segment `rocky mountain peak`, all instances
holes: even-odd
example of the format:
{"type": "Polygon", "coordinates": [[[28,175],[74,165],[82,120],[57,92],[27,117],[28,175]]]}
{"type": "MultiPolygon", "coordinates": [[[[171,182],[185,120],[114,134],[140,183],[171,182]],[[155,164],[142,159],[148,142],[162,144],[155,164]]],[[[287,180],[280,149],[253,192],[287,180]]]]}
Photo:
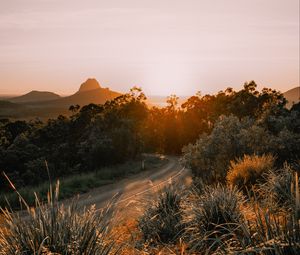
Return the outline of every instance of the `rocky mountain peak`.
{"type": "Polygon", "coordinates": [[[81,85],[78,92],[83,92],[87,91],[94,90],[101,88],[101,87],[98,81],[94,78],[90,78],[88,79],[83,83],[81,85]]]}

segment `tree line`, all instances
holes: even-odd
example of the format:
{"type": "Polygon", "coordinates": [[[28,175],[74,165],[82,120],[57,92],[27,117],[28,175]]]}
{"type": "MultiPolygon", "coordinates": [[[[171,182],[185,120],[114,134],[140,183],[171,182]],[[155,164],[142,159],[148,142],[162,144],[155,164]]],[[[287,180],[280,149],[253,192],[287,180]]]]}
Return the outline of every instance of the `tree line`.
{"type": "MultiPolygon", "coordinates": [[[[100,171],[103,166],[118,164],[137,157],[144,152],[158,152],[168,154],[180,154],[184,146],[185,157],[196,174],[209,165],[194,164],[199,148],[188,144],[212,144],[203,155],[213,162],[214,156],[220,148],[215,145],[230,144],[223,141],[242,139],[238,137],[231,137],[243,131],[252,135],[251,140],[246,133],[244,139],[260,142],[258,136],[266,137],[264,131],[276,138],[280,134],[283,140],[288,140],[284,148],[290,148],[275,151],[281,161],[299,156],[300,110],[298,105],[294,105],[291,111],[285,108],[286,100],[280,92],[266,88],[258,92],[256,82],[250,81],[239,92],[229,88],[214,95],[203,95],[199,93],[187,99],[182,105],[178,105],[178,97],[171,95],[167,100],[167,106],[162,108],[156,107],[149,107],[146,102],[146,97],[141,89],[135,87],[129,92],[102,105],[91,104],[81,107],[77,105],[70,106],[71,116],[59,116],[55,119],[50,119],[46,122],[42,122],[38,119],[29,121],[0,119],[0,169],[5,171],[14,183],[19,186],[34,185],[44,182],[48,179],[45,163],[47,160],[52,178],[56,178],[91,171],[100,171]],[[221,137],[217,132],[221,133],[224,129],[229,130],[229,137],[221,137]],[[212,137],[219,137],[219,140],[212,137]]],[[[240,156],[233,150],[240,151],[239,147],[228,147],[224,145],[222,149],[228,152],[230,157],[240,156]]],[[[9,187],[5,179],[0,176],[1,191],[8,191],[9,187]]],[[[268,147],[276,145],[276,141],[268,147]]]]}

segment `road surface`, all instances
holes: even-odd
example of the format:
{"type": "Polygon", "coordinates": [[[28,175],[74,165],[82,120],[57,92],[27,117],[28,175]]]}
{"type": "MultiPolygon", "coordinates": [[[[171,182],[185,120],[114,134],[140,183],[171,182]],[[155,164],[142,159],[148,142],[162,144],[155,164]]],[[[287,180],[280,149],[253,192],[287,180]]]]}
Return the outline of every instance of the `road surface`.
{"type": "Polygon", "coordinates": [[[87,193],[79,195],[78,202],[79,207],[87,207],[94,204],[98,210],[111,202],[113,207],[119,212],[128,213],[128,207],[131,210],[139,204],[145,204],[150,197],[155,195],[159,190],[171,183],[175,185],[183,185],[190,175],[190,172],[179,164],[179,157],[167,156],[168,162],[163,166],[159,168],[146,170],[138,174],[119,181],[113,184],[106,185],[99,188],[94,189],[87,193]]]}

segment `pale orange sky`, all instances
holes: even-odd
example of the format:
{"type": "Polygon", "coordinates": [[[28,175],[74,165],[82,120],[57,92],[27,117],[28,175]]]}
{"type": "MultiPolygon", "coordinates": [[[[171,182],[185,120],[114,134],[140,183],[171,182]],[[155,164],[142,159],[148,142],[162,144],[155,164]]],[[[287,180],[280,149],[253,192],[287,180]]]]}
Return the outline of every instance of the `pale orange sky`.
{"type": "Polygon", "coordinates": [[[103,87],[109,87],[115,91],[125,92],[135,85],[141,86],[148,95],[167,95],[173,93],[180,95],[190,95],[200,90],[204,93],[216,92],[229,86],[239,90],[245,81],[254,79],[261,87],[266,86],[283,91],[299,85],[299,0],[293,0],[138,0],[26,0],[0,0],[0,94],[19,94],[34,90],[47,90],[63,94],[70,94],[76,91],[81,83],[88,77],[96,77],[103,87]]]}

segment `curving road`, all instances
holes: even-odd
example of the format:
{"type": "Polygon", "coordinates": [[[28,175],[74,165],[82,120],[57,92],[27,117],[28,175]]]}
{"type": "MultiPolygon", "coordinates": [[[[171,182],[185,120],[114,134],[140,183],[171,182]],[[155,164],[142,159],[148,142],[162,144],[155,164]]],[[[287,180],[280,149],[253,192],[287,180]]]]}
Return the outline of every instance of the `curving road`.
{"type": "Polygon", "coordinates": [[[178,157],[167,156],[168,162],[163,167],[148,170],[119,181],[113,184],[106,185],[99,188],[94,189],[87,193],[80,195],[79,198],[78,203],[80,207],[96,204],[96,208],[101,208],[111,201],[115,208],[122,210],[129,205],[132,207],[137,203],[142,202],[144,203],[147,199],[156,193],[160,189],[164,187],[171,182],[175,185],[179,185],[184,184],[186,180],[190,175],[189,171],[180,165],[178,157]]]}

